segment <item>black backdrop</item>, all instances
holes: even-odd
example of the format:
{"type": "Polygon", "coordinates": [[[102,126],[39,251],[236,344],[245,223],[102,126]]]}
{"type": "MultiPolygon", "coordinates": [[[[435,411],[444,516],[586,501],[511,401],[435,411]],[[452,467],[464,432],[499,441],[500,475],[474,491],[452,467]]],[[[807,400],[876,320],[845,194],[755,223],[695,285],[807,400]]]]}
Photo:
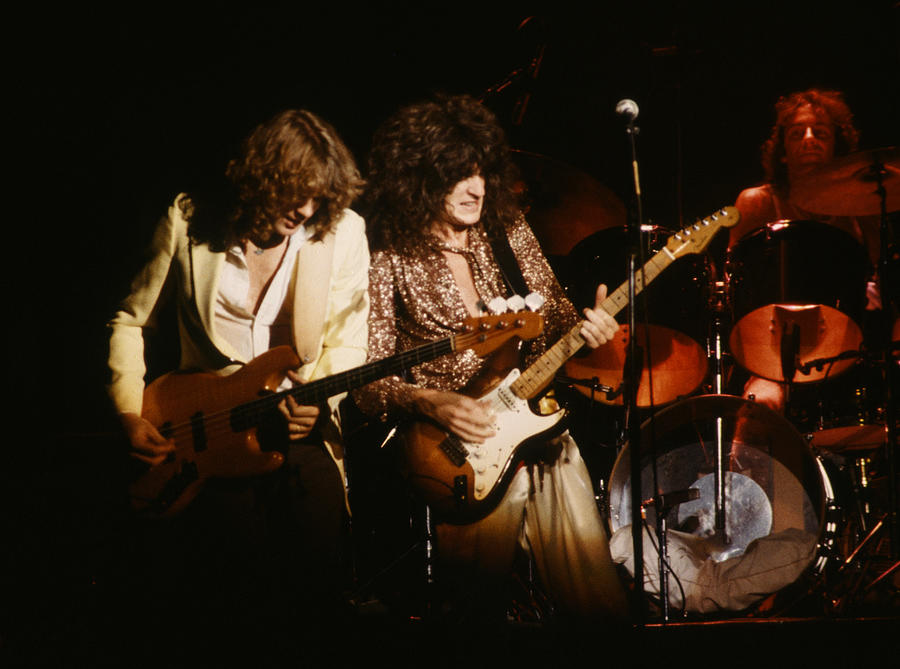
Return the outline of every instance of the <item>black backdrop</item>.
{"type": "MultiPolygon", "coordinates": [[[[667,226],[702,215],[731,202],[742,188],[762,178],[757,152],[772,122],[772,105],[780,95],[813,85],[844,90],[862,133],[862,149],[900,144],[898,10],[895,1],[865,3],[727,3],[669,2],[593,3],[593,9],[566,10],[563,3],[537,3],[535,10],[488,8],[488,3],[406,9],[398,3],[371,3],[364,9],[309,10],[298,3],[280,8],[236,8],[208,13],[155,3],[124,5],[117,11],[82,8],[11,21],[8,28],[20,46],[10,64],[11,139],[24,140],[28,151],[15,170],[26,186],[11,195],[24,208],[22,223],[6,231],[26,248],[42,248],[33,261],[14,266],[12,324],[25,319],[24,349],[14,347],[12,384],[23,403],[15,423],[28,426],[7,452],[28,455],[19,469],[7,467],[20,484],[13,515],[27,538],[15,556],[32,565],[57,564],[49,555],[79,553],[102,532],[104,496],[82,495],[103,486],[111,421],[103,394],[106,320],[125,290],[154,222],[174,194],[221,165],[239,139],[254,125],[284,107],[307,107],[333,122],[363,166],[372,130],[395,108],[439,90],[480,95],[547,47],[522,125],[513,126],[510,109],[525,85],[521,82],[488,99],[508,131],[514,147],[547,155],[587,172],[629,204],[631,184],[625,132],[613,110],[619,98],[632,98],[641,106],[639,146],[645,218],[667,226]]],[[[91,572],[76,565],[50,582],[82,582],[91,572]]]]}
{"type": "MultiPolygon", "coordinates": [[[[49,336],[41,360],[49,365],[26,382],[35,391],[64,367],[69,390],[62,429],[94,430],[103,378],[104,322],[125,290],[151,228],[174,194],[220,166],[249,128],[280,109],[295,106],[310,108],[335,124],[363,166],[372,130],[396,107],[440,90],[480,95],[529,62],[545,44],[544,56],[521,126],[512,123],[512,107],[528,82],[518,82],[486,100],[503,121],[514,147],[555,158],[586,172],[630,204],[632,184],[624,127],[613,111],[617,100],[628,97],[640,104],[638,149],[646,220],[673,227],[733,202],[738,191],[762,178],[757,152],[772,122],[772,105],[779,95],[813,85],[844,90],[862,133],[862,148],[898,145],[900,92],[897,7],[889,1],[849,4],[830,10],[814,3],[758,3],[635,2],[618,9],[549,10],[529,12],[496,8],[404,9],[398,7],[306,12],[297,5],[286,9],[234,9],[213,14],[149,7],[99,19],[85,12],[61,17],[38,31],[33,48],[43,56],[21,72],[26,92],[24,129],[36,148],[31,156],[41,167],[27,173],[44,184],[29,203],[31,226],[50,232],[51,272],[60,271],[62,298],[52,307],[29,296],[26,302],[49,336]]],[[[29,268],[18,280],[23,287],[39,285],[29,268]]]]}

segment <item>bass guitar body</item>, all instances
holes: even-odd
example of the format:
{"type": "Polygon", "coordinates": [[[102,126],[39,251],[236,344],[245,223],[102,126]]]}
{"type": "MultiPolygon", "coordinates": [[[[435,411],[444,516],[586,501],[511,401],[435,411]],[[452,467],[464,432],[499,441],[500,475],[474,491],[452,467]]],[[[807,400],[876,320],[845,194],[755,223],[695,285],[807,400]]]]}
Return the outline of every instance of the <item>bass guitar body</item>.
{"type": "Polygon", "coordinates": [[[283,431],[283,422],[270,412],[277,412],[277,405],[264,399],[276,393],[288,370],[297,368],[299,360],[290,347],[277,347],[263,354],[232,374],[223,376],[212,373],[169,373],[156,380],[145,389],[142,415],[175,443],[175,451],[162,463],[151,468],[130,485],[133,509],[161,516],[176,514],[195,498],[206,479],[213,477],[228,478],[257,475],[275,471],[283,462],[282,452],[261,450],[266,430],[283,431]]]}

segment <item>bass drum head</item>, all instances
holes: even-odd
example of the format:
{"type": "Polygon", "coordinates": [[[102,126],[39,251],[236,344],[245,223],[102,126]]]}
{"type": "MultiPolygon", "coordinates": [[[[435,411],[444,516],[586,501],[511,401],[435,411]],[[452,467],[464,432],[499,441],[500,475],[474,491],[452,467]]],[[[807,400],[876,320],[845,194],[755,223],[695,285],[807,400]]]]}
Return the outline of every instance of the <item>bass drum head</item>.
{"type": "MultiPolygon", "coordinates": [[[[825,522],[825,511],[830,493],[823,481],[823,469],[797,430],[783,416],[763,406],[735,396],[707,395],[690,398],[664,408],[641,426],[641,500],[652,500],[659,494],[684,501],[665,510],[678,592],[685,594],[676,604],[697,613],[744,610],[796,581],[814,563],[825,522]],[[722,445],[725,532],[716,527],[716,457],[718,440],[722,445]]],[[[614,561],[626,564],[633,556],[632,532],[631,447],[627,443],[617,457],[609,482],[609,517],[614,561]]],[[[654,505],[645,503],[645,533],[655,536],[658,521],[654,505]]],[[[645,579],[658,569],[657,557],[649,552],[644,538],[645,579]]]]}

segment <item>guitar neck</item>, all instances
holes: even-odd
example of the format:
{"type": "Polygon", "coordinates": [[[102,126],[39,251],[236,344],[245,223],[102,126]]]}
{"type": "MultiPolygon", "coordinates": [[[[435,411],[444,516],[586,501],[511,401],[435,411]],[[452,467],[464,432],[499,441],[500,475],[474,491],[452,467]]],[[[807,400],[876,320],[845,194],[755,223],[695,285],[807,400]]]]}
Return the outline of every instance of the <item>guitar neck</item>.
{"type": "Polygon", "coordinates": [[[333,396],[368,384],[385,377],[399,374],[412,367],[450,353],[465,347],[465,342],[457,342],[473,335],[450,335],[443,339],[425,344],[382,360],[371,362],[347,371],[339,373],[278,393],[277,398],[290,394],[300,405],[311,405],[318,404],[333,396]]]}
{"type": "MultiPolygon", "coordinates": [[[[253,400],[231,408],[228,412],[234,429],[249,429],[286,397],[293,397],[299,404],[308,406],[320,404],[329,398],[344,392],[361,387],[385,377],[396,375],[418,365],[448,354],[468,349],[481,356],[486,355],[513,337],[532,339],[543,330],[543,321],[539,314],[528,312],[515,314],[485,316],[469,318],[463,325],[462,331],[439,340],[423,344],[415,348],[292,388],[278,392],[265,394],[261,393],[253,400]]],[[[277,369],[283,373],[283,366],[277,369]]]]}
{"type": "MultiPolygon", "coordinates": [[[[527,369],[511,384],[510,389],[518,398],[531,399],[550,382],[556,373],[586,342],[580,333],[584,322],[580,322],[555,344],[527,369]]],[[[635,295],[639,292],[673,262],[676,258],[664,247],[645,263],[635,276],[635,295]]],[[[627,280],[605,299],[601,306],[609,314],[614,317],[629,303],[627,280]]]]}

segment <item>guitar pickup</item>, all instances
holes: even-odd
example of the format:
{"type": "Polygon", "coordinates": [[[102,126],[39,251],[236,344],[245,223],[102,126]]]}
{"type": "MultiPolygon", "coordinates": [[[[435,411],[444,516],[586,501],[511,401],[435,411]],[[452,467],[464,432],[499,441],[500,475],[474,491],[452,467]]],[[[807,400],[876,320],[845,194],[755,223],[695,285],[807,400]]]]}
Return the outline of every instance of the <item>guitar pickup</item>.
{"type": "Polygon", "coordinates": [[[201,452],[207,449],[207,439],[206,435],[204,414],[200,411],[191,416],[190,420],[194,449],[195,452],[201,452]]]}
{"type": "Polygon", "coordinates": [[[445,439],[440,442],[439,447],[456,467],[462,467],[466,462],[468,452],[458,437],[454,435],[448,435],[445,439]]]}

